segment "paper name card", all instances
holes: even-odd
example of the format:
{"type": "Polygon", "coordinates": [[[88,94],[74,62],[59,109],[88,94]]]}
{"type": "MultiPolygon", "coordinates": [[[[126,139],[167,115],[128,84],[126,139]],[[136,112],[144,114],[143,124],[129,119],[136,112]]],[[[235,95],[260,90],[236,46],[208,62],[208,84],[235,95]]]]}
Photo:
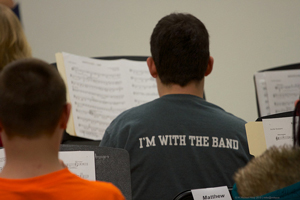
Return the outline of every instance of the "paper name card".
{"type": "Polygon", "coordinates": [[[227,186],[220,186],[222,187],[218,187],[199,189],[191,190],[194,200],[228,200],[232,200],[232,199],[227,186]]]}

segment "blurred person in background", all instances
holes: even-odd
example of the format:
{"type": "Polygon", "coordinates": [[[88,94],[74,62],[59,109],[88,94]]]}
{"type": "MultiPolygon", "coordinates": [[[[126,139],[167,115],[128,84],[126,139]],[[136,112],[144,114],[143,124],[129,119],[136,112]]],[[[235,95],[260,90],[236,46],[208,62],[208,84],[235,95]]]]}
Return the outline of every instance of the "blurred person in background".
{"type": "Polygon", "coordinates": [[[19,1],[15,0],[0,0],[0,4],[2,4],[10,8],[16,15],[19,19],[20,21],[20,12],[19,5],[19,1]]]}
{"type": "Polygon", "coordinates": [[[21,24],[18,18],[17,17],[9,7],[4,5],[5,4],[0,4],[0,71],[2,71],[3,67],[9,63],[15,60],[22,58],[26,58],[31,57],[31,49],[28,43],[21,24]]]}

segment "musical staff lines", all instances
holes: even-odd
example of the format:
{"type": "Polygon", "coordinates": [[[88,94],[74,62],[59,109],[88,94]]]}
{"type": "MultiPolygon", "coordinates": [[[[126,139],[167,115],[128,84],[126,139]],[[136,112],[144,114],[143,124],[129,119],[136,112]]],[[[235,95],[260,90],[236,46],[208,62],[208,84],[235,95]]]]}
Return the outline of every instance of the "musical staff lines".
{"type": "Polygon", "coordinates": [[[85,179],[91,180],[95,180],[96,179],[95,166],[95,155],[94,151],[60,151],[59,153],[59,157],[65,164],[71,172],[85,179]]]}
{"type": "Polygon", "coordinates": [[[114,79],[112,80],[118,79],[122,76],[121,75],[117,73],[111,73],[113,74],[107,73],[100,73],[93,71],[86,70],[82,69],[80,69],[77,67],[72,67],[71,69],[73,73],[73,77],[76,79],[77,78],[85,78],[99,80],[100,78],[100,80],[104,78],[107,79],[114,79]]]}
{"type": "Polygon", "coordinates": [[[158,94],[155,80],[149,73],[146,62],[123,60],[113,60],[109,61],[105,60],[100,60],[87,58],[65,53],[63,53],[65,66],[66,76],[70,99],[73,106],[72,111],[76,135],[91,139],[102,139],[105,130],[112,120],[119,114],[125,110],[152,100],[158,97],[158,94]]]}
{"type": "Polygon", "coordinates": [[[149,72],[145,70],[135,69],[130,69],[129,72],[135,75],[148,75],[149,73],[149,72]]]}
{"type": "MultiPolygon", "coordinates": [[[[275,90],[278,90],[278,92],[287,91],[299,91],[300,89],[300,84],[298,83],[294,83],[296,84],[286,84],[288,85],[281,84],[275,85],[275,90]]],[[[297,78],[299,78],[298,76],[297,78]]]]}
{"type": "Polygon", "coordinates": [[[256,88],[260,110],[262,116],[284,112],[292,111],[294,108],[294,102],[299,98],[300,90],[300,70],[281,70],[277,71],[270,71],[260,72],[255,75],[256,88]]]}

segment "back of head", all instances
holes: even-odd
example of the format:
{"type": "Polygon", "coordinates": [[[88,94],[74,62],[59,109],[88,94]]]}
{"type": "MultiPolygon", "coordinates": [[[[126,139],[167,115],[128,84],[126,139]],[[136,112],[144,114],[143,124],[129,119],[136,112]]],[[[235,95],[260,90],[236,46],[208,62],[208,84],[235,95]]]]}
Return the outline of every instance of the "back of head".
{"type": "Polygon", "coordinates": [[[31,56],[31,49],[28,43],[24,33],[20,22],[16,15],[12,12],[10,8],[1,4],[0,5],[0,72],[4,66],[12,61],[22,58],[32,57],[31,56]]]}
{"type": "Polygon", "coordinates": [[[0,74],[0,121],[8,138],[10,139],[16,136],[28,138],[35,138],[45,133],[51,135],[57,125],[66,102],[66,88],[64,83],[57,70],[52,66],[40,60],[29,58],[31,59],[22,59],[13,62],[7,65],[0,74]]]}
{"type": "Polygon", "coordinates": [[[191,14],[173,13],[162,18],[157,24],[153,31],[150,44],[151,46],[151,53],[161,82],[166,85],[173,84],[178,84],[183,87],[192,81],[199,81],[203,79],[208,64],[209,56],[209,36],[205,26],[202,22],[191,14]]]}

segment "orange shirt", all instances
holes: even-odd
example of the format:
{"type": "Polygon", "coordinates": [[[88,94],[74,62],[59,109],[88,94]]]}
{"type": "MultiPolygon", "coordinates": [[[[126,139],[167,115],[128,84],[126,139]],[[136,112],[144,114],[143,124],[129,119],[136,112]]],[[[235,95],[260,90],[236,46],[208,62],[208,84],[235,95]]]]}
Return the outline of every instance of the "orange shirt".
{"type": "Polygon", "coordinates": [[[83,179],[72,173],[66,168],[65,169],[41,176],[25,179],[6,179],[0,178],[0,199],[7,200],[85,200],[83,199],[92,200],[125,200],[125,199],[119,189],[110,183],[97,181],[90,181],[83,179]]]}

